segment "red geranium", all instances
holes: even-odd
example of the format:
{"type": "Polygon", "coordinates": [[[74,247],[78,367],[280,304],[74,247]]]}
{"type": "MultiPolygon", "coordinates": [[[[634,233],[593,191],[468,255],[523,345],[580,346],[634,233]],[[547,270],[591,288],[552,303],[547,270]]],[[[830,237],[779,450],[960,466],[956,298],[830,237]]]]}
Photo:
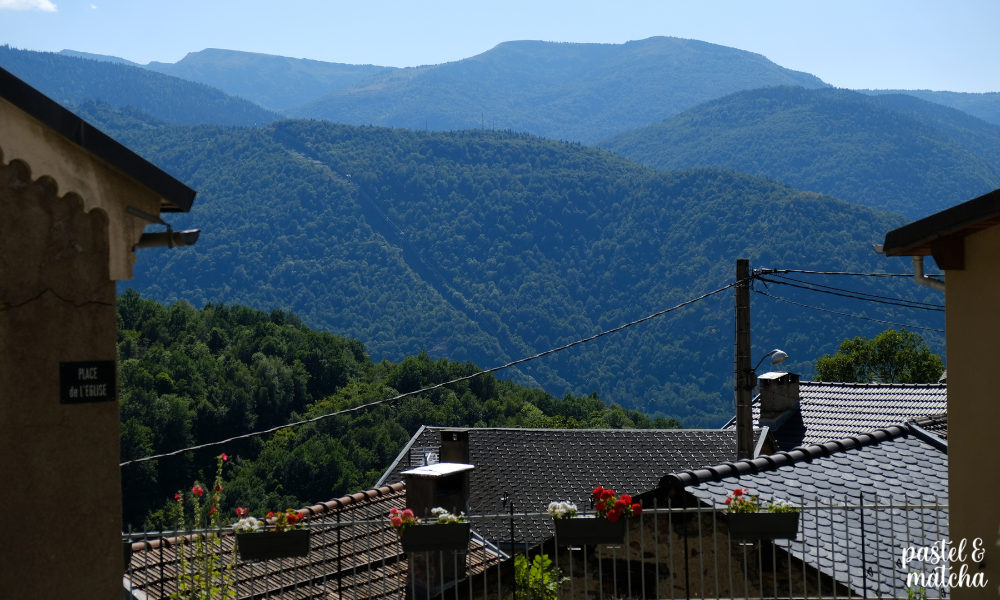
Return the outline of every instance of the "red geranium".
{"type": "Polygon", "coordinates": [[[642,508],[638,503],[633,503],[631,495],[623,494],[618,498],[614,490],[599,486],[593,490],[593,496],[596,500],[594,506],[596,512],[599,518],[606,518],[612,522],[616,522],[623,517],[630,518],[641,514],[642,508]]]}

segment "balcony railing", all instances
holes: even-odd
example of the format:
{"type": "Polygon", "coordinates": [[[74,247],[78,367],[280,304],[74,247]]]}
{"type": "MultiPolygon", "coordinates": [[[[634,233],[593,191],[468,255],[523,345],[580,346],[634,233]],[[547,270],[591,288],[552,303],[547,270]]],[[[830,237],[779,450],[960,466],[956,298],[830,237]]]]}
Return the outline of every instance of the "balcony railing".
{"type": "Polygon", "coordinates": [[[640,516],[629,520],[620,543],[567,545],[554,534],[540,540],[525,539],[523,531],[552,531],[552,518],[544,513],[513,513],[470,516],[474,536],[465,552],[404,553],[387,519],[339,520],[335,515],[318,515],[307,523],[311,537],[308,557],[243,562],[237,558],[232,530],[144,532],[122,536],[134,550],[123,580],[127,595],[146,600],[168,598],[182,590],[179,580],[193,586],[199,576],[190,562],[184,572],[177,550],[203,535],[219,536],[214,550],[226,574],[214,598],[307,598],[356,599],[367,598],[495,600],[546,597],[517,577],[516,556],[547,556],[561,573],[552,593],[559,599],[708,598],[881,598],[948,597],[949,565],[919,551],[948,541],[948,507],[932,497],[845,501],[801,506],[795,538],[735,540],[724,506],[650,500],[640,516]],[[509,531],[513,523],[513,536],[486,541],[476,531],[509,531]]]}

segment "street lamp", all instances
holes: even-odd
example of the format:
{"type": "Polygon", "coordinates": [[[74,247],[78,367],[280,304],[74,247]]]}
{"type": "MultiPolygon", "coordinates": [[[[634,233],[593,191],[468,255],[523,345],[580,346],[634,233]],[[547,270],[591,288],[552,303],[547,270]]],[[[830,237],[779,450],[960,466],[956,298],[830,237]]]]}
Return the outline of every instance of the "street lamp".
{"type": "Polygon", "coordinates": [[[768,353],[763,356],[762,358],[752,370],[755,374],[756,370],[760,365],[766,358],[771,357],[771,364],[773,365],[781,363],[788,359],[788,355],[783,351],[779,349],[775,349],[768,353]]]}

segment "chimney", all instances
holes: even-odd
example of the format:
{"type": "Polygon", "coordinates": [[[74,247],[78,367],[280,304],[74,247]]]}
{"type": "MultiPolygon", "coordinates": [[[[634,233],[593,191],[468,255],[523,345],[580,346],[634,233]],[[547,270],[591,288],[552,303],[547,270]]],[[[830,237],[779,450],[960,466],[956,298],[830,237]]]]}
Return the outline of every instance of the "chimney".
{"type": "Polygon", "coordinates": [[[439,456],[439,461],[449,463],[470,464],[469,453],[469,431],[466,429],[447,429],[441,431],[441,442],[439,456]]]}
{"type": "Polygon", "coordinates": [[[799,410],[799,375],[793,373],[775,372],[770,372],[759,376],[760,400],[760,412],[759,425],[773,430],[778,429],[793,413],[799,410]]]}
{"type": "MultiPolygon", "coordinates": [[[[432,521],[431,509],[441,507],[455,514],[470,511],[470,488],[469,475],[475,466],[468,464],[440,462],[408,470],[402,473],[405,482],[406,506],[419,518],[432,521]]],[[[409,561],[409,574],[405,597],[430,598],[437,596],[466,576],[466,562],[464,554],[447,552],[418,552],[411,555],[409,561]]],[[[468,432],[464,432],[466,453],[468,432]]],[[[441,457],[445,458],[445,448],[442,444],[441,457]]],[[[449,440],[453,449],[456,444],[456,440],[449,440]]]]}

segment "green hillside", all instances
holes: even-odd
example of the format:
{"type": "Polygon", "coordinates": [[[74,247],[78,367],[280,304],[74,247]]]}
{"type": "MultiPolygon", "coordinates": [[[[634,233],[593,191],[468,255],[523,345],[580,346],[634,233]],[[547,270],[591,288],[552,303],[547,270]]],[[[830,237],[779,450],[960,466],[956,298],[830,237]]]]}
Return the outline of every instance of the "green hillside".
{"type": "Polygon", "coordinates": [[[976,93],[968,93],[945,91],[919,90],[855,90],[861,93],[875,96],[904,94],[942,105],[957,109],[991,123],[1000,125],[1000,92],[976,93]]]}
{"type": "Polygon", "coordinates": [[[380,73],[354,87],[337,92],[287,112],[292,116],[323,119],[342,123],[439,130],[486,128],[522,131],[549,138],[590,143],[613,134],[658,121],[694,105],[739,90],[774,85],[826,86],[820,79],[808,74],[784,69],[760,55],[694,40],[657,37],[623,44],[579,44],[532,41],[505,42],[480,55],[450,63],[380,73]]]}
{"type": "Polygon", "coordinates": [[[0,66],[60,103],[71,106],[89,100],[100,100],[116,107],[132,106],[168,123],[183,124],[208,123],[220,125],[263,125],[280,117],[276,114],[246,100],[228,95],[218,89],[149,71],[139,67],[48,52],[38,52],[13,48],[8,45],[0,45],[0,66]]]}
{"type": "MultiPolygon", "coordinates": [[[[196,246],[177,250],[141,250],[133,287],[159,301],[221,302],[295,311],[307,325],[362,340],[374,358],[397,360],[425,349],[431,356],[491,366],[577,339],[675,304],[730,282],[737,256],[749,256],[755,266],[862,271],[909,268],[903,261],[874,255],[870,246],[906,219],[786,187],[777,182],[730,171],[706,169],[662,173],[593,148],[510,133],[468,131],[443,134],[287,120],[265,130],[147,125],[110,126],[120,115],[96,104],[84,115],[200,192],[192,214],[173,217],[175,227],[199,226],[204,233],[196,246]]],[[[690,425],[719,425],[731,415],[732,297],[729,291],[662,318],[539,361],[511,376],[555,393],[591,394],[657,416],[673,416],[690,425]]],[[[791,355],[790,368],[808,376],[816,357],[833,352],[844,337],[879,333],[885,326],[796,307],[754,296],[755,353],[781,347],[791,355]]],[[[839,311],[940,328],[942,321],[889,306],[859,303],[832,296],[782,290],[779,295],[839,311]]],[[[934,292],[904,281],[848,281],[851,289],[939,301],[934,292]]],[[[940,335],[928,338],[936,352],[943,348],[940,335]]]]}
{"type": "Polygon", "coordinates": [[[1000,187],[1000,128],[952,109],[904,96],[869,97],[846,90],[780,87],[740,92],[696,106],[668,120],[603,140],[598,146],[664,171],[694,167],[724,167],[783,181],[789,185],[868,206],[901,212],[915,219],[1000,187]]]}
{"type": "MultiPolygon", "coordinates": [[[[431,359],[424,352],[396,363],[371,361],[360,341],[307,328],[294,313],[256,311],[243,306],[206,304],[200,311],[183,302],[166,307],[129,290],[118,299],[118,346],[121,401],[121,459],[125,461],[215,441],[405,393],[477,372],[476,365],[431,359]]],[[[590,428],[679,427],[677,421],[651,421],[640,413],[606,405],[596,396],[555,398],[546,392],[485,376],[377,407],[271,435],[160,460],[129,465],[122,469],[125,522],[140,528],[147,513],[164,505],[177,489],[185,489],[225,451],[230,457],[227,513],[231,506],[245,506],[257,514],[312,504],[372,486],[421,425],[590,428]]]]}
{"type": "Polygon", "coordinates": [[[206,49],[199,52],[192,52],[176,63],[151,62],[144,68],[161,73],[209,85],[274,110],[288,109],[333,92],[353,86],[372,75],[392,68],[373,65],[354,65],[219,49],[206,49]]]}

